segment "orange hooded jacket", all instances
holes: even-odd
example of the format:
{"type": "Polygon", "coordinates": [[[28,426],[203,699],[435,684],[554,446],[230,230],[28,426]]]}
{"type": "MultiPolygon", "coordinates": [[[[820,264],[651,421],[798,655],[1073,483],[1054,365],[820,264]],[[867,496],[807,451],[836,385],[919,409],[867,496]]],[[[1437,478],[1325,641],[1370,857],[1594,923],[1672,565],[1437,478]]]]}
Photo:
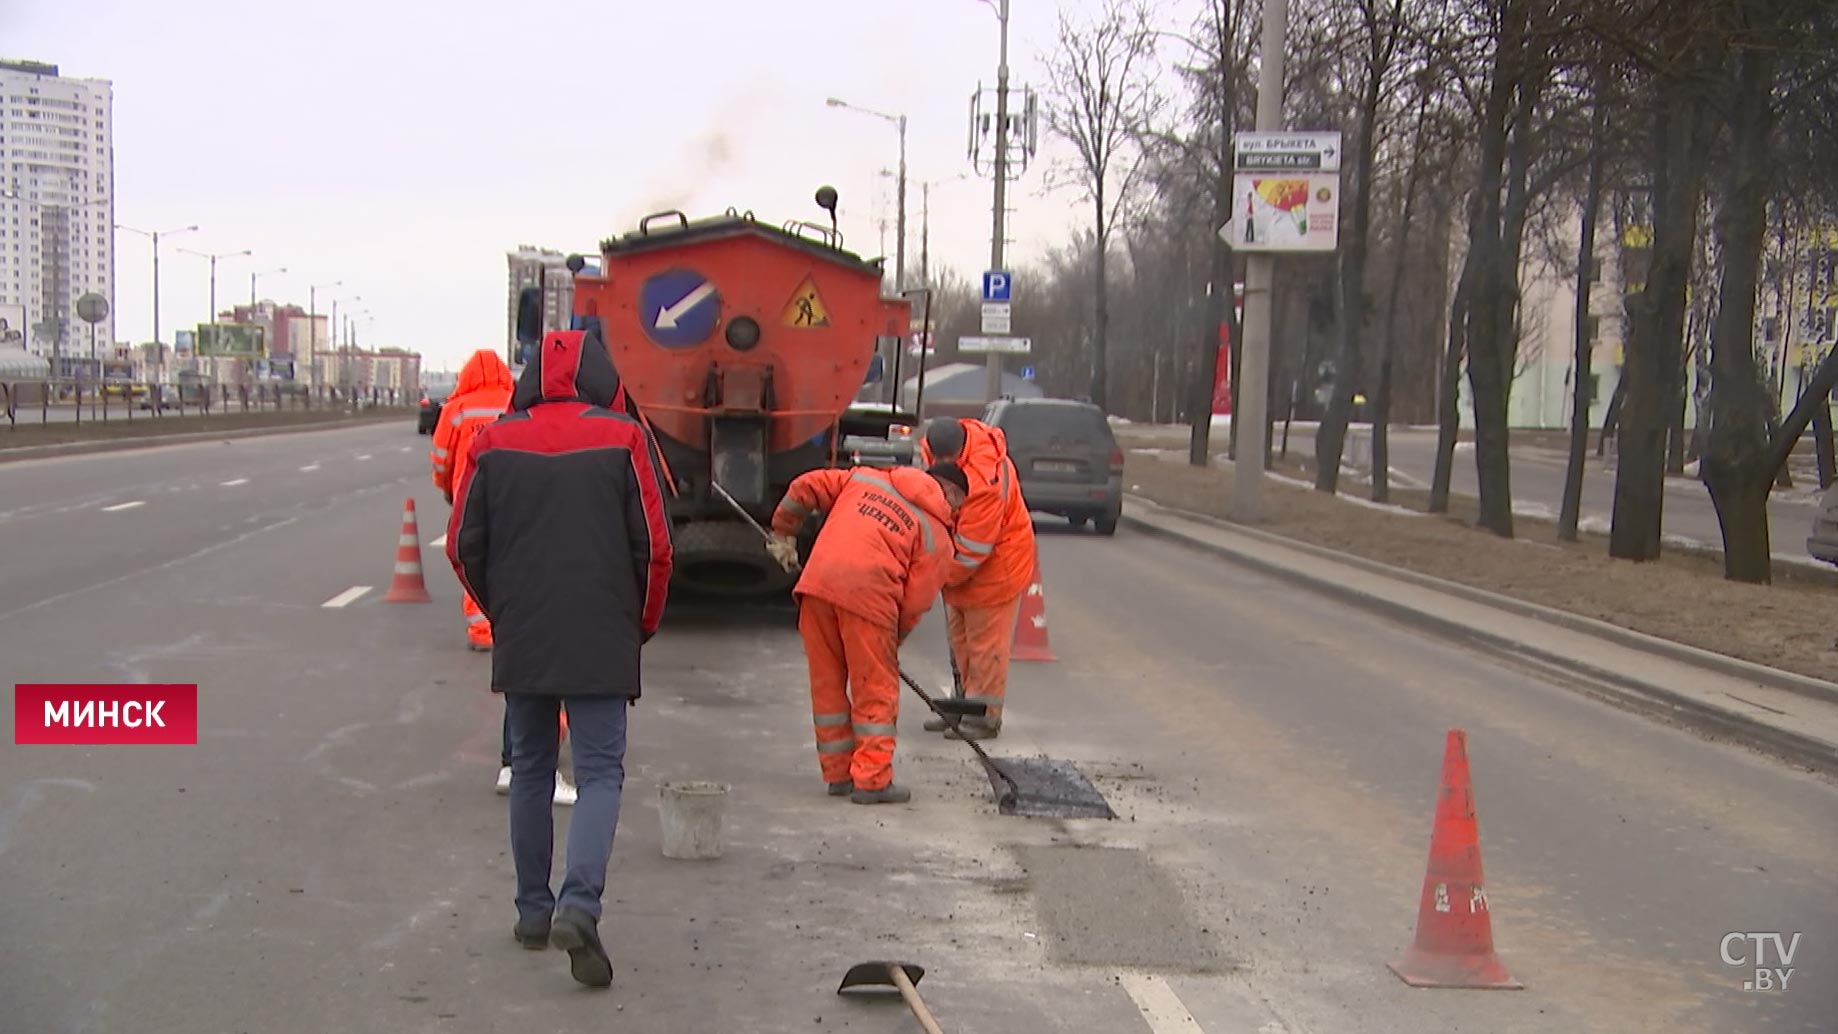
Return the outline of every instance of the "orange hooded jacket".
{"type": "MultiPolygon", "coordinates": [[[[964,470],[970,483],[970,490],[957,518],[954,540],[955,555],[942,593],[948,606],[975,609],[1003,605],[1026,591],[1034,575],[1036,543],[1031,516],[1021,492],[1018,473],[1008,455],[1004,431],[974,419],[961,419],[966,444],[955,462],[964,470]]],[[[928,443],[920,439],[921,456],[926,467],[935,462],[928,443]]]]}
{"type": "Polygon", "coordinates": [[[464,482],[465,467],[471,462],[469,450],[477,429],[501,417],[508,409],[515,386],[509,367],[495,351],[482,349],[475,352],[463,366],[453,391],[444,403],[434,435],[431,458],[433,483],[450,499],[454,486],[464,482]]]}
{"type": "Polygon", "coordinates": [[[792,536],[807,517],[820,512],[829,514],[793,592],[818,597],[842,609],[906,635],[916,627],[940,591],[951,556],[951,512],[941,487],[931,475],[913,468],[874,469],[856,468],[811,470],[795,479],[774,513],[771,530],[780,536],[792,536]]]}

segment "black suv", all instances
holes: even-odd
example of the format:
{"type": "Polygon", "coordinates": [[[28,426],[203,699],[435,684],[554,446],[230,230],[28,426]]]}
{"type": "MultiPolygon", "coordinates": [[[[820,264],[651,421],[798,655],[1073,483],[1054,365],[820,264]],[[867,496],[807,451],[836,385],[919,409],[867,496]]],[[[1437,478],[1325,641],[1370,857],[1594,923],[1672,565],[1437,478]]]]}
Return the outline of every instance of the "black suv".
{"type": "Polygon", "coordinates": [[[982,421],[1005,432],[1009,454],[1019,474],[1024,497],[1031,511],[1067,517],[1076,527],[1092,521],[1100,535],[1114,535],[1121,515],[1123,455],[1103,411],[1090,402],[1049,398],[1002,399],[988,405],[982,417],[982,421]]]}

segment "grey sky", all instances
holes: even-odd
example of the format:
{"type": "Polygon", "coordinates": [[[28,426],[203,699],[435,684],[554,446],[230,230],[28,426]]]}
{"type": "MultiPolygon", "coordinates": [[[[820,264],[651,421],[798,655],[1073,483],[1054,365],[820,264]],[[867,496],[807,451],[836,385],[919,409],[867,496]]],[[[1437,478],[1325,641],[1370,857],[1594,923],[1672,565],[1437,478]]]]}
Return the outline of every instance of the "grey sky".
{"type": "MultiPolygon", "coordinates": [[[[773,222],[821,216],[810,196],[825,181],[839,188],[847,246],[868,256],[881,253],[876,204],[885,205],[889,264],[894,250],[892,183],[875,175],[898,161],[895,127],[869,116],[825,107],[826,96],[908,117],[908,272],[919,264],[919,182],[967,172],[968,100],[979,79],[993,87],[999,34],[994,8],[977,0],[869,0],[502,3],[329,0],[306,4],[220,0],[0,0],[0,54],[57,63],[63,74],[114,81],[117,221],[145,229],[201,226],[162,244],[162,337],[208,314],[208,262],[175,249],[256,252],[218,263],[218,305],[248,299],[249,273],[287,266],[290,275],[263,278],[261,295],[307,304],[307,284],[343,280],[340,294],[371,315],[361,341],[420,349],[434,368],[503,341],[507,249],[525,243],[591,252],[601,236],[630,229],[645,212],[680,206],[694,218],[737,206],[773,222]]],[[[974,275],[988,264],[991,183],[974,177],[932,191],[932,261],[974,275]]],[[[1022,260],[1063,242],[1081,213],[1068,193],[1040,197],[1041,176],[1034,170],[1011,196],[1011,260],[1022,260]]],[[[119,337],[150,340],[151,247],[143,236],[117,233],[119,337]]],[[[1052,42],[1060,2],[1012,0],[1011,85],[1044,85],[1038,58],[1052,42]]],[[[1185,28],[1191,3],[1160,5],[1165,28],[1185,28]]]]}

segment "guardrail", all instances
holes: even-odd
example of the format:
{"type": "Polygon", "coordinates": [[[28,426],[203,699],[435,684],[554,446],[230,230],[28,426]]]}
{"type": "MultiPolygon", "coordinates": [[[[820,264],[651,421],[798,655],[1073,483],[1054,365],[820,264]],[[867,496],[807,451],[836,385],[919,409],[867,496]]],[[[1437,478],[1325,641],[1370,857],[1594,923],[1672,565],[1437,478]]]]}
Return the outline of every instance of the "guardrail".
{"type": "Polygon", "coordinates": [[[418,404],[420,394],[390,389],[367,389],[353,392],[325,386],[198,384],[162,385],[145,382],[39,379],[35,380],[0,381],[0,410],[9,429],[25,426],[158,418],[165,416],[207,416],[238,413],[412,407],[418,404]]]}

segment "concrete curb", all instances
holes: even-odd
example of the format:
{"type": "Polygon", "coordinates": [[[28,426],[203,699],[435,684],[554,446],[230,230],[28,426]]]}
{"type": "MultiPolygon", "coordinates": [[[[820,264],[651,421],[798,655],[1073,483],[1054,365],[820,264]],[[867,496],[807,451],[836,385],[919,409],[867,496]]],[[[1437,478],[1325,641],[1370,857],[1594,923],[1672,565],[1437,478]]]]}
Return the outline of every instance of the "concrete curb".
{"type": "Polygon", "coordinates": [[[1620,645],[1754,682],[1823,703],[1838,705],[1838,684],[1817,679],[1656,637],[1598,620],[1386,564],[1251,527],[1163,505],[1141,497],[1125,495],[1132,502],[1186,519],[1222,527],[1235,533],[1445,593],[1594,636],[1620,645]]]}
{"type": "Polygon", "coordinates": [[[340,429],[387,422],[385,418],[373,419],[344,419],[332,421],[312,421],[268,427],[195,432],[78,442],[39,446],[6,447],[0,444],[0,464],[17,461],[185,444],[209,440],[227,440],[340,429]]]}
{"type": "MultiPolygon", "coordinates": [[[[1838,772],[1838,745],[1752,721],[1744,716],[1705,705],[1658,686],[1636,680],[1427,613],[1398,602],[1313,576],[1247,552],[1197,539],[1126,513],[1122,522],[1136,531],[1205,552],[1354,605],[1452,642],[1539,667],[1568,679],[1573,687],[1612,704],[1707,731],[1817,771],[1838,772]]],[[[1181,511],[1148,503],[1157,510],[1184,517],[1181,511]]]]}

